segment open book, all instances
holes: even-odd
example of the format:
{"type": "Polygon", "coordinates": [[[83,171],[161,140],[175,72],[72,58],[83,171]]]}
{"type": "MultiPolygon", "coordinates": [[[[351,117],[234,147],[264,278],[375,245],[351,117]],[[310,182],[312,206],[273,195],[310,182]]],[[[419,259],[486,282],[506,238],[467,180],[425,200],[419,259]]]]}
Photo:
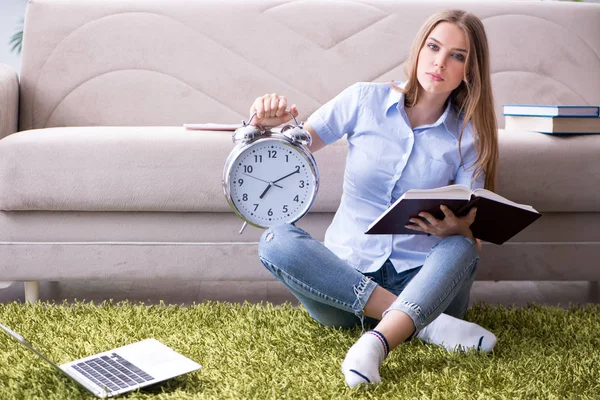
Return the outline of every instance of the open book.
{"type": "Polygon", "coordinates": [[[471,227],[474,236],[481,240],[497,244],[503,243],[521,231],[539,218],[542,215],[531,206],[515,203],[493,192],[483,189],[472,190],[464,185],[451,185],[433,189],[417,189],[409,190],[384,212],[370,225],[365,233],[370,234],[423,234],[425,233],[406,228],[405,225],[410,225],[409,218],[419,218],[418,214],[422,211],[428,212],[438,219],[443,219],[444,215],[439,206],[444,204],[458,216],[465,216],[473,207],[477,208],[476,218],[471,227]]]}

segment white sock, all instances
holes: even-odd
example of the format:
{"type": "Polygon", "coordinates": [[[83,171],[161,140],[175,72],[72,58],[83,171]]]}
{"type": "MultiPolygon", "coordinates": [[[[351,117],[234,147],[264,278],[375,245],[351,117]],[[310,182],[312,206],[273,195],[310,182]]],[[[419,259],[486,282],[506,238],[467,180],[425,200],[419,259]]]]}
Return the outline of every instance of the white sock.
{"type": "Polygon", "coordinates": [[[362,383],[376,383],[381,382],[379,368],[389,351],[389,347],[386,339],[379,331],[371,330],[361,336],[357,342],[350,348],[342,364],[342,369],[346,382],[350,387],[354,387],[362,383]]]}
{"type": "Polygon", "coordinates": [[[446,314],[442,314],[418,333],[416,337],[428,343],[445,347],[448,351],[463,350],[467,350],[471,349],[489,352],[494,348],[497,340],[494,334],[476,324],[459,319],[446,314]]]}

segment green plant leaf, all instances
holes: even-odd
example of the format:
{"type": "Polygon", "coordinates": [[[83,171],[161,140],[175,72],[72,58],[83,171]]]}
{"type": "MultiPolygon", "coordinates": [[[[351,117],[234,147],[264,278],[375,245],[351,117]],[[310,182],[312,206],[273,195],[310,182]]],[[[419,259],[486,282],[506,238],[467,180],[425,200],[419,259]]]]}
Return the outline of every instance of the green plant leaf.
{"type": "Polygon", "coordinates": [[[12,35],[10,39],[9,44],[11,47],[11,51],[17,54],[18,55],[20,54],[22,50],[23,34],[23,30],[24,20],[22,19],[21,18],[20,23],[19,31],[12,35]]]}

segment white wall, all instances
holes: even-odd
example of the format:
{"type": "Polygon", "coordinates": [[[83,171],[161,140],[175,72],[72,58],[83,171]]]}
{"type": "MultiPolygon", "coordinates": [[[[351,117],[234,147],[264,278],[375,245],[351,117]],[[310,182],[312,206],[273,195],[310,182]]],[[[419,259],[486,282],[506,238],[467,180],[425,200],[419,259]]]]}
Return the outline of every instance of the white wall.
{"type": "Polygon", "coordinates": [[[19,24],[24,15],[27,2],[27,0],[0,0],[0,63],[9,65],[19,72],[21,64],[19,56],[12,52],[9,43],[11,37],[19,28],[19,24]]]}

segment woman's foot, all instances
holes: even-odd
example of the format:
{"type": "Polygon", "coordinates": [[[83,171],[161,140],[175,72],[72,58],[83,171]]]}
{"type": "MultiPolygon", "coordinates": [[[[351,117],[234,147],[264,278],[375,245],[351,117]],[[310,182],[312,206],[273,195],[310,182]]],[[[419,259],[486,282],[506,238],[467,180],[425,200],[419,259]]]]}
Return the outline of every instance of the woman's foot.
{"type": "Polygon", "coordinates": [[[342,369],[346,382],[350,387],[354,387],[362,383],[376,383],[381,382],[379,368],[389,351],[389,347],[386,339],[379,331],[371,330],[362,335],[359,339],[349,350],[342,364],[342,369]]]}
{"type": "Polygon", "coordinates": [[[494,348],[497,340],[494,334],[476,324],[459,319],[446,314],[442,314],[418,333],[416,337],[428,343],[445,347],[448,351],[465,350],[475,350],[489,352],[494,348]]]}

